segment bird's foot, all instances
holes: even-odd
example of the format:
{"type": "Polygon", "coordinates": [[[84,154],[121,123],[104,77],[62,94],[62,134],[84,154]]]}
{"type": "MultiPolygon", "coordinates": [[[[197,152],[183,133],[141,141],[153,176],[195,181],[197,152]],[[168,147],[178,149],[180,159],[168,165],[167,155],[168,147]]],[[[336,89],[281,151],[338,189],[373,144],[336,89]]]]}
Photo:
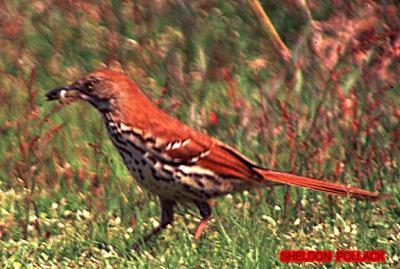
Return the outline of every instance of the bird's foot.
{"type": "Polygon", "coordinates": [[[206,227],[210,219],[211,218],[205,218],[203,219],[202,219],[197,228],[194,235],[194,239],[195,241],[199,239],[202,233],[206,227]]]}

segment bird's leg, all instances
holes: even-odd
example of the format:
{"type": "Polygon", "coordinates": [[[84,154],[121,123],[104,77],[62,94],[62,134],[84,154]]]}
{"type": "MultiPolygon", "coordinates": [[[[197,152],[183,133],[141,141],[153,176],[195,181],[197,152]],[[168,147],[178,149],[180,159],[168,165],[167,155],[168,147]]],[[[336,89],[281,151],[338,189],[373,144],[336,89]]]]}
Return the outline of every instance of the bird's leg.
{"type": "Polygon", "coordinates": [[[173,208],[175,204],[175,202],[170,200],[165,200],[160,198],[160,202],[162,211],[161,216],[161,223],[149,233],[147,234],[140,240],[134,244],[133,249],[138,252],[140,249],[141,245],[147,242],[154,236],[158,235],[168,224],[172,224],[173,222],[173,214],[174,216],[173,208]]]}
{"type": "Polygon", "coordinates": [[[211,215],[211,209],[210,205],[206,202],[195,202],[195,203],[199,210],[202,217],[202,218],[195,232],[194,239],[194,240],[198,240],[200,237],[203,231],[206,227],[211,215]]]}

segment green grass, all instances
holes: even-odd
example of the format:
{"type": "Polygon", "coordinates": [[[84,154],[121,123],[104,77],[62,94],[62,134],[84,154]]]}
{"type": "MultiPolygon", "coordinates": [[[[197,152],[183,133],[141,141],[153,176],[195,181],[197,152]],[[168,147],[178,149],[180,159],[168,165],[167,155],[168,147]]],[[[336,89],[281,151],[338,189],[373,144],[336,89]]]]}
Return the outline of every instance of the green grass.
{"type": "MultiPolygon", "coordinates": [[[[351,39],[362,47],[350,47],[350,40],[335,40],[346,47],[332,68],[327,66],[336,60],[318,56],[311,44],[314,38],[298,9],[278,9],[277,3],[264,7],[289,47],[295,50],[293,65],[283,65],[250,9],[238,2],[220,1],[206,5],[195,3],[185,6],[174,3],[157,5],[157,1],[135,1],[116,1],[94,5],[78,1],[68,4],[52,4],[48,2],[13,1],[5,5],[0,26],[0,101],[0,268],[302,268],[308,266],[327,268],[358,268],[360,264],[284,264],[279,262],[279,250],[289,249],[338,250],[343,249],[386,250],[387,262],[383,264],[361,264],[366,268],[395,268],[399,266],[400,246],[400,171],[399,122],[400,88],[395,74],[398,62],[388,46],[391,33],[376,26],[374,40],[354,32],[351,39]],[[115,65],[116,60],[152,100],[161,100],[160,106],[190,125],[235,147],[260,164],[273,168],[340,182],[391,195],[392,199],[374,202],[328,196],[307,190],[285,187],[240,193],[218,199],[213,207],[213,218],[203,237],[195,243],[192,238],[200,217],[195,208],[177,207],[174,225],[146,245],[140,253],[131,252],[129,247],[159,222],[160,209],[156,197],[141,190],[126,169],[108,138],[100,115],[87,104],[79,102],[66,106],[46,102],[44,96],[47,90],[70,82],[87,72],[107,65],[115,65]],[[355,56],[362,49],[367,53],[361,64],[355,56]],[[209,119],[214,112],[218,120],[209,119]]],[[[332,10],[340,10],[327,0],[309,10],[321,21],[341,31],[330,19],[338,15],[332,10]]],[[[363,15],[356,10],[349,10],[348,22],[356,24],[363,15]]],[[[376,15],[380,24],[391,30],[390,17],[376,15]]]]}

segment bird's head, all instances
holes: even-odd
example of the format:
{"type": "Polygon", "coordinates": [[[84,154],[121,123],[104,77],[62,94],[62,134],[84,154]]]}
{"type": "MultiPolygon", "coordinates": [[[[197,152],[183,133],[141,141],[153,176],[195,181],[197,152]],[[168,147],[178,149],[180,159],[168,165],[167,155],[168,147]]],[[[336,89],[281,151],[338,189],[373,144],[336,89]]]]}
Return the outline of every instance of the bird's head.
{"type": "Polygon", "coordinates": [[[125,75],[120,71],[102,70],[100,71],[96,71],[88,74],[69,85],[60,87],[52,90],[47,93],[46,96],[48,100],[72,100],[79,99],[87,101],[100,111],[105,113],[113,111],[123,100],[134,100],[142,96],[135,96],[141,94],[136,85],[125,75]]]}

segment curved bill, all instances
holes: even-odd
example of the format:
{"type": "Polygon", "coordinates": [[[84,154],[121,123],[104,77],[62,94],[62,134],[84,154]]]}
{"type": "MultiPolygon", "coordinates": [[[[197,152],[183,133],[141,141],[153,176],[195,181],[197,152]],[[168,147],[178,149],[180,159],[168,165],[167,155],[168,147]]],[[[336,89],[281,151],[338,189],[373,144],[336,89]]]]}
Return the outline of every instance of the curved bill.
{"type": "Polygon", "coordinates": [[[49,92],[46,93],[46,96],[48,101],[57,100],[76,99],[78,96],[79,98],[79,91],[78,89],[64,86],[65,87],[60,87],[49,91],[49,92]]]}

